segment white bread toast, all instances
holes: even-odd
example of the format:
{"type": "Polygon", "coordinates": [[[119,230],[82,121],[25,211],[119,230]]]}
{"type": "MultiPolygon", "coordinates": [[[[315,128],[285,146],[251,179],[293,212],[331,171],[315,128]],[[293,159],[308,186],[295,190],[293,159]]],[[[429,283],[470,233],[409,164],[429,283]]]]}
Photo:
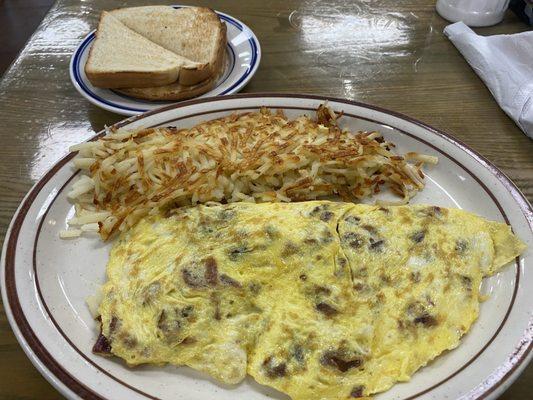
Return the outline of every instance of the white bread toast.
{"type": "Polygon", "coordinates": [[[204,81],[194,85],[182,85],[178,83],[156,87],[142,88],[127,88],[115,89],[119,92],[128,96],[141,99],[154,101],[155,100],[162,100],[175,101],[193,98],[205,93],[212,89],[217,80],[209,78],[204,81]]]}
{"type": "MultiPolygon", "coordinates": [[[[141,99],[155,101],[176,101],[188,99],[199,96],[211,90],[215,85],[224,69],[222,65],[218,66],[217,67],[219,72],[213,76],[195,85],[182,85],[177,82],[172,84],[157,87],[143,88],[125,88],[117,89],[117,91],[128,96],[141,99]]],[[[223,64],[225,60],[225,54],[219,62],[223,64]]]]}
{"type": "Polygon", "coordinates": [[[218,69],[222,67],[222,59],[225,53],[226,40],[226,27],[214,11],[208,8],[200,7],[186,7],[178,9],[168,6],[146,6],[119,9],[109,12],[126,26],[144,37],[169,51],[198,63],[192,67],[185,67],[180,71],[178,84],[183,85],[194,85],[198,83],[203,83],[207,79],[219,73],[218,69]]]}
{"type": "Polygon", "coordinates": [[[104,11],[101,16],[97,32],[97,37],[92,46],[85,67],[85,71],[92,84],[98,87],[109,88],[114,88],[134,86],[149,87],[165,85],[177,81],[182,68],[190,69],[196,68],[198,64],[161,47],[128,28],[109,13],[104,11]]]}

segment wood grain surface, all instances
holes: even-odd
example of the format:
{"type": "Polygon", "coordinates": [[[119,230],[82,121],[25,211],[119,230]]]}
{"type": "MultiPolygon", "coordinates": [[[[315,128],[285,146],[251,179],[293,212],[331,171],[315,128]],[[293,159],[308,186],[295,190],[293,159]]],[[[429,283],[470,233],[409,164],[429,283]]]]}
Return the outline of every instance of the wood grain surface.
{"type": "MultiPolygon", "coordinates": [[[[487,89],[442,32],[447,22],[435,13],[434,0],[342,1],[308,0],[302,1],[280,0],[180,1],[184,4],[205,5],[235,16],[253,29],[262,45],[263,57],[257,74],[243,91],[248,92],[268,91],[309,93],[343,97],[373,104],[401,112],[455,135],[492,161],[508,175],[532,202],[533,196],[533,144],[500,109],[487,89]]],[[[52,8],[0,83],[0,239],[4,236],[14,212],[28,189],[50,166],[68,151],[69,145],[80,142],[102,128],[123,118],[95,107],[79,95],[70,83],[68,69],[70,57],[82,38],[95,27],[100,10],[143,4],[147,1],[60,0],[52,8]]],[[[57,399],[61,397],[33,367],[15,340],[2,308],[0,314],[0,399],[57,399]]],[[[533,370],[531,365],[501,399],[532,399],[533,370]]],[[[475,30],[482,34],[512,33],[528,30],[527,26],[510,13],[500,25],[475,30]]]]}

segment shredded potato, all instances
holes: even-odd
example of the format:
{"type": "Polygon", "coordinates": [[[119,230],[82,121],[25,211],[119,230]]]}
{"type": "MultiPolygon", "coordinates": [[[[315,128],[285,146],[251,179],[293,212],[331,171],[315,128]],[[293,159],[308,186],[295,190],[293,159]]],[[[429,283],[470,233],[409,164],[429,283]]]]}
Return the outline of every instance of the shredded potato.
{"type": "Polygon", "coordinates": [[[384,185],[399,196],[399,204],[405,203],[424,186],[423,164],[438,162],[435,157],[411,153],[401,156],[392,152],[393,144],[387,141],[377,132],[364,132],[354,133],[341,129],[337,124],[338,115],[325,106],[319,106],[316,121],[304,115],[290,121],[279,111],[274,113],[264,107],[258,112],[238,114],[202,123],[190,129],[164,127],[130,131],[121,129],[107,132],[105,136],[97,140],[73,146],[70,150],[79,152],[73,163],[86,173],[73,185],[69,197],[76,205],[76,215],[68,224],[82,226],[75,232],[94,231],[97,223],[102,238],[106,240],[116,232],[126,230],[144,216],[158,210],[212,201],[236,202],[299,201],[338,195],[344,200],[357,200],[380,192],[384,185]]]}

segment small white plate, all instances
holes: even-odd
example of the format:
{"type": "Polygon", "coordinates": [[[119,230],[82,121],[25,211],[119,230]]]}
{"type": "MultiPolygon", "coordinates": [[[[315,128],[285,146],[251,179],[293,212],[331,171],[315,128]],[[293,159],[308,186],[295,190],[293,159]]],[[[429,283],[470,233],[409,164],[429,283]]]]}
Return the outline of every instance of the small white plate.
{"type": "MultiPolygon", "coordinates": [[[[235,93],[241,90],[253,76],[257,70],[261,57],[261,49],[258,39],[248,26],[237,19],[221,12],[215,11],[227,27],[227,42],[224,72],[218,80],[214,88],[198,98],[220,96],[235,93]]],[[[149,101],[130,97],[109,89],[98,88],[92,85],[85,73],[85,65],[92,45],[96,37],[95,30],[86,36],[72,56],[69,68],[71,81],[78,92],[90,102],[95,105],[109,111],[128,116],[137,115],[167,105],[175,103],[177,101],[149,101]]],[[[177,5],[173,8],[186,7],[177,5]]]]}
{"type": "MultiPolygon", "coordinates": [[[[302,114],[313,115],[319,105],[328,99],[331,109],[344,112],[340,125],[353,130],[378,130],[398,147],[398,152],[414,151],[439,157],[439,165],[427,169],[426,187],[412,202],[467,209],[489,219],[506,222],[528,246],[528,250],[496,275],[483,281],[482,292],[490,297],[480,305],[480,316],[457,349],[447,352],[416,373],[409,382],[395,385],[391,390],[377,396],[375,400],[493,399],[506,389],[532,357],[533,316],[531,312],[531,295],[533,288],[533,210],[525,198],[505,175],[480,155],[449,135],[400,114],[360,103],[307,95],[265,94],[249,94],[187,101],[127,119],[116,125],[133,128],[169,125],[186,128],[203,121],[238,112],[256,110],[262,106],[283,110],[291,118],[302,114]]],[[[1,262],[3,303],[15,335],[32,361],[47,379],[70,399],[185,399],[189,400],[222,399],[231,400],[288,399],[284,395],[256,383],[251,379],[232,387],[221,386],[204,375],[185,367],[150,367],[128,368],[118,359],[93,355],[91,350],[98,333],[98,325],[91,316],[84,300],[105,280],[105,270],[110,244],[88,238],[61,240],[57,235],[74,211],[66,196],[77,172],[71,165],[72,154],[59,161],[31,190],[21,204],[6,235],[1,262]]]]}

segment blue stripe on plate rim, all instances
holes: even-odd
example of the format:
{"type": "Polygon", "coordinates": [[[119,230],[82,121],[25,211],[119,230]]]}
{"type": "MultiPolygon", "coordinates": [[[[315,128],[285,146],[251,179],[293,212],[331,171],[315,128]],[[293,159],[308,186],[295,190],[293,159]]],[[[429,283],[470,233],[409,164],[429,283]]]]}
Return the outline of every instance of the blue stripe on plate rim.
{"type": "MultiPolygon", "coordinates": [[[[84,40],[75,53],[71,67],[75,81],[86,94],[102,103],[117,109],[119,109],[136,112],[145,112],[149,109],[143,109],[128,107],[106,100],[95,93],[87,86],[81,78],[80,71],[80,58],[86,48],[95,38],[95,31],[92,31],[84,40]]],[[[244,74],[229,88],[220,93],[218,96],[225,95],[237,87],[255,71],[258,58],[259,48],[258,44],[255,39],[255,35],[252,34],[248,41],[252,50],[252,58],[249,66],[244,74]]],[[[245,29],[241,23],[226,14],[215,11],[220,18],[226,22],[231,24],[241,31],[245,29]]],[[[228,46],[232,52],[233,58],[230,74],[221,82],[216,87],[220,86],[229,76],[235,65],[236,56],[234,51],[228,42],[228,46]]],[[[172,6],[175,8],[181,8],[185,6],[172,6]]],[[[248,28],[250,32],[252,31],[248,28]]]]}

